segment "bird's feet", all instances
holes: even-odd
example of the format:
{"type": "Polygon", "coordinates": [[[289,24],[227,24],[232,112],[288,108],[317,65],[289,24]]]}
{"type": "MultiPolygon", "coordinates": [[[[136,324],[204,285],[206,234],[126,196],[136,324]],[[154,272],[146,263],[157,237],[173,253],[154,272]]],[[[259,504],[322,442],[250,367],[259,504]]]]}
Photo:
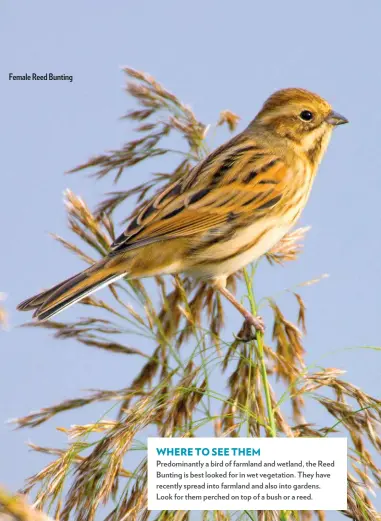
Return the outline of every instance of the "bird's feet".
{"type": "Polygon", "coordinates": [[[254,316],[250,314],[248,317],[246,317],[241,329],[236,337],[236,339],[242,342],[249,342],[257,339],[257,331],[263,333],[265,329],[264,322],[262,318],[258,316],[254,316]]]}
{"type": "Polygon", "coordinates": [[[250,313],[246,312],[248,313],[245,316],[245,322],[247,322],[252,326],[256,329],[255,330],[261,333],[264,333],[265,329],[264,321],[263,321],[262,317],[258,316],[255,316],[250,313]]]}

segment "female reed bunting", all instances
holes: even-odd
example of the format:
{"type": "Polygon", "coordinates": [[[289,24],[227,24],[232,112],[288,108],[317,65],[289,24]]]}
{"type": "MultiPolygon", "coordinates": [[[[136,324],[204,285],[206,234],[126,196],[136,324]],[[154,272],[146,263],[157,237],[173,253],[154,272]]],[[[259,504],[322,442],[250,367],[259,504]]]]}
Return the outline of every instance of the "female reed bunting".
{"type": "Polygon", "coordinates": [[[329,103],[319,96],[303,89],[289,88],[274,93],[266,102],[258,114],[245,130],[207,156],[188,173],[154,197],[138,214],[112,245],[107,256],[84,271],[21,303],[17,309],[24,310],[36,309],[33,316],[40,320],[46,320],[95,291],[123,277],[135,278],[184,272],[197,278],[209,280],[243,315],[247,326],[264,331],[263,320],[249,313],[226,287],[227,277],[267,252],[288,232],[298,219],[307,201],[318,166],[325,152],[334,127],[348,122],[346,118],[333,111],[329,103]]]}

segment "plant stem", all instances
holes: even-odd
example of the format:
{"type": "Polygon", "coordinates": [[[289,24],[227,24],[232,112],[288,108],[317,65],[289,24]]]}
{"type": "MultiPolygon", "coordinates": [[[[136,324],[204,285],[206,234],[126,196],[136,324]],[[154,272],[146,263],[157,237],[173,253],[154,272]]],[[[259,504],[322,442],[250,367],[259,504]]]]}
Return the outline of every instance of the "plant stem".
{"type": "Polygon", "coordinates": [[[256,521],[254,517],[252,515],[248,510],[244,510],[244,511],[251,521],[256,521]]]}
{"type": "MultiPolygon", "coordinates": [[[[276,428],[274,415],[271,402],[270,390],[267,375],[266,363],[265,362],[264,354],[263,333],[257,332],[256,338],[258,354],[259,358],[261,375],[265,396],[270,434],[272,437],[276,437],[276,428]]],[[[257,307],[253,290],[252,282],[246,268],[243,271],[249,299],[251,311],[253,315],[257,315],[257,307]]]]}

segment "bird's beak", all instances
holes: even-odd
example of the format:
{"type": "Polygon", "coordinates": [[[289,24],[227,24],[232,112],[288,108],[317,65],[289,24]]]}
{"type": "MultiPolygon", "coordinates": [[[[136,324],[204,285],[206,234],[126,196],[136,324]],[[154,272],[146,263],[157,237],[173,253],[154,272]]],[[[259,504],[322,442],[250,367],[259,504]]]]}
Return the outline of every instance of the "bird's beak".
{"type": "Polygon", "coordinates": [[[326,119],[326,122],[334,126],[336,126],[348,123],[349,122],[348,119],[336,112],[332,110],[326,119]]]}

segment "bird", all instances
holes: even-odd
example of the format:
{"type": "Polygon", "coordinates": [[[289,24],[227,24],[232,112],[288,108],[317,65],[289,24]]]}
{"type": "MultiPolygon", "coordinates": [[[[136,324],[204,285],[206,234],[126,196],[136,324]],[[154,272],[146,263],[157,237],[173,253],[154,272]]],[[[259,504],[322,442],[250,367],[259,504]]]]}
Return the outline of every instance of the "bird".
{"type": "Polygon", "coordinates": [[[205,157],[188,172],[154,196],[138,211],[122,234],[113,242],[107,255],[92,266],[47,290],[22,302],[17,308],[23,311],[34,310],[34,318],[41,321],[47,320],[95,291],[124,277],[132,279],[158,275],[182,273],[210,283],[243,315],[245,325],[263,334],[264,324],[262,318],[249,312],[226,287],[227,278],[267,252],[294,226],[307,202],[318,167],[325,153],[334,128],[349,122],[346,118],[333,110],[330,104],[320,96],[302,88],[286,88],[273,93],[265,102],[256,116],[245,129],[205,157]]]}

